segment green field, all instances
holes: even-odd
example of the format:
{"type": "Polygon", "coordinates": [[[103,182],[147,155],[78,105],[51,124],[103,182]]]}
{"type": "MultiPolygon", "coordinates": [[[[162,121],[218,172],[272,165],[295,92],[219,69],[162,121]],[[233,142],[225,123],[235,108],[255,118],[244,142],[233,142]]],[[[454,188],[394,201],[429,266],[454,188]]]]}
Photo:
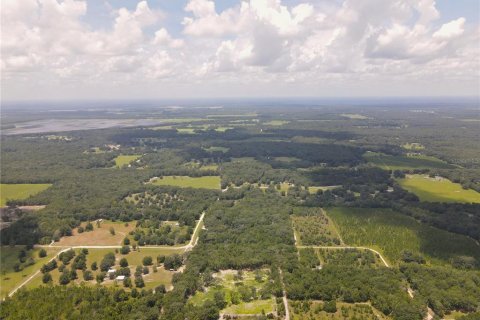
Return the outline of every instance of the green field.
{"type": "Polygon", "coordinates": [[[255,315],[261,314],[263,313],[267,314],[273,312],[275,308],[275,298],[260,300],[256,300],[249,302],[242,302],[236,305],[232,305],[222,310],[221,312],[226,314],[255,315]]]}
{"type": "Polygon", "coordinates": [[[364,303],[353,304],[340,302],[336,302],[337,312],[327,312],[323,310],[324,301],[294,301],[290,300],[289,302],[291,313],[292,311],[291,319],[296,320],[308,320],[312,319],[319,320],[345,320],[349,319],[354,320],[354,319],[369,320],[382,320],[387,318],[377,310],[374,309],[371,305],[364,303]]]}
{"type": "Polygon", "coordinates": [[[421,144],[419,143],[404,143],[406,144],[402,145],[403,148],[409,150],[422,150],[426,148],[421,144]]]}
{"type": "Polygon", "coordinates": [[[265,125],[274,126],[281,126],[289,123],[291,121],[279,120],[272,120],[270,121],[262,123],[265,125]]]}
{"type": "Polygon", "coordinates": [[[210,152],[220,152],[225,153],[229,151],[229,148],[217,146],[212,146],[208,148],[203,148],[205,151],[210,152]]]}
{"type": "Polygon", "coordinates": [[[422,224],[409,217],[388,209],[344,208],[333,208],[327,212],[336,225],[346,245],[371,247],[383,253],[389,261],[397,263],[401,260],[404,250],[420,254],[432,263],[446,264],[455,256],[470,256],[480,261],[480,246],[473,240],[465,236],[452,233],[422,224]]]}
{"type": "Polygon", "coordinates": [[[370,119],[369,117],[359,114],[344,113],[339,115],[342,116],[342,117],[354,120],[363,120],[370,119]]]}
{"type": "Polygon", "coordinates": [[[0,207],[6,206],[7,200],[22,200],[27,198],[40,192],[45,190],[51,186],[51,184],[0,184],[0,207]]]}
{"type": "Polygon", "coordinates": [[[433,157],[422,155],[400,156],[394,156],[371,152],[364,153],[364,158],[368,161],[381,168],[387,170],[402,170],[425,169],[431,168],[442,169],[447,169],[455,167],[439,159],[433,157]]]}
{"type": "Polygon", "coordinates": [[[454,183],[447,179],[443,178],[431,178],[426,175],[407,175],[406,178],[398,180],[399,184],[405,189],[417,195],[421,201],[440,202],[457,202],[476,203],[480,203],[480,193],[471,189],[465,190],[460,184],[454,183]]]}
{"type": "Polygon", "coordinates": [[[141,157],[141,155],[122,155],[118,156],[114,159],[116,167],[119,168],[123,167],[123,166],[127,165],[141,157]]]}
{"type": "Polygon", "coordinates": [[[317,215],[307,216],[291,216],[292,221],[297,242],[297,245],[325,245],[332,246],[341,244],[340,238],[333,224],[320,210],[317,215]]]}
{"type": "Polygon", "coordinates": [[[165,185],[181,187],[201,188],[210,189],[215,189],[220,190],[220,176],[205,176],[199,177],[177,176],[163,176],[165,177],[158,178],[150,182],[155,185],[165,185]]]}

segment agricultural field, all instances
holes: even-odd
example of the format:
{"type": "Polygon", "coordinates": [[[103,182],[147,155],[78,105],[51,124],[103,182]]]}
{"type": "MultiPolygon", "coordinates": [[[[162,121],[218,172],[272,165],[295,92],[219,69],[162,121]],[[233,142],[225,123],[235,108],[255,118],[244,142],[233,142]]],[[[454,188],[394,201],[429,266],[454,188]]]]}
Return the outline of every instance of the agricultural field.
{"type": "Polygon", "coordinates": [[[405,251],[423,256],[429,263],[440,264],[447,264],[454,258],[460,256],[472,257],[480,262],[480,248],[474,240],[465,236],[452,233],[429,226],[418,222],[412,218],[389,209],[357,208],[333,208],[328,211],[329,216],[334,222],[347,245],[369,247],[375,249],[384,254],[389,261],[397,264],[401,261],[405,251]]]}
{"type": "Polygon", "coordinates": [[[408,175],[403,179],[398,179],[399,184],[405,189],[417,195],[421,201],[438,202],[453,202],[476,203],[480,203],[480,193],[471,189],[465,190],[460,184],[454,183],[445,178],[439,177],[430,177],[427,175],[408,175]]]}
{"type": "Polygon", "coordinates": [[[141,157],[141,155],[119,155],[114,159],[115,163],[115,165],[117,168],[121,168],[128,165],[134,161],[141,157]]]}
{"type": "Polygon", "coordinates": [[[59,241],[55,243],[55,246],[94,246],[121,245],[123,240],[128,234],[129,232],[134,230],[136,222],[134,221],[128,223],[116,221],[103,220],[97,222],[95,221],[91,222],[92,231],[88,231],[87,222],[83,223],[72,231],[72,236],[61,237],[59,241]],[[113,228],[113,235],[111,231],[113,228]]]}
{"type": "Polygon", "coordinates": [[[166,185],[179,187],[186,188],[190,187],[191,188],[196,188],[215,189],[220,190],[220,176],[205,176],[199,177],[177,176],[165,176],[158,178],[154,179],[150,182],[154,185],[166,185]]]}
{"type": "Polygon", "coordinates": [[[351,320],[355,319],[370,320],[382,320],[387,318],[368,304],[364,303],[352,304],[339,302],[307,301],[294,301],[290,300],[289,302],[291,313],[292,311],[291,319],[296,320],[308,320],[312,319],[319,320],[351,320]]]}
{"type": "Polygon", "coordinates": [[[0,285],[0,298],[4,298],[16,287],[26,280],[38,270],[45,263],[56,255],[60,250],[59,248],[45,248],[47,254],[44,258],[39,256],[40,248],[36,248],[31,250],[27,250],[23,247],[17,246],[13,247],[7,246],[2,246],[0,249],[0,268],[1,272],[0,285]]]}
{"type": "MultiPolygon", "coordinates": [[[[157,261],[157,256],[171,256],[175,254],[181,254],[183,250],[156,248],[145,248],[135,251],[131,251],[127,254],[121,254],[115,249],[109,249],[89,248],[86,257],[84,269],[94,277],[90,280],[85,280],[84,276],[84,272],[80,266],[76,269],[77,279],[71,280],[67,285],[78,284],[97,285],[97,275],[102,274],[101,266],[103,258],[108,254],[113,254],[115,257],[115,263],[107,268],[110,269],[121,270],[120,261],[124,257],[127,261],[131,276],[132,287],[135,287],[134,274],[138,266],[149,269],[147,274],[142,269],[142,277],[144,281],[144,287],[140,288],[153,289],[160,285],[164,285],[167,290],[172,290],[172,278],[175,271],[166,270],[163,264],[157,261]],[[144,266],[144,257],[152,257],[152,264],[144,266]],[[97,269],[93,271],[92,264],[97,264],[97,269]]],[[[62,274],[59,269],[63,263],[57,256],[57,267],[49,272],[52,278],[51,283],[55,285],[60,284],[60,278],[62,274]]],[[[116,286],[129,290],[124,286],[123,281],[109,279],[104,272],[105,278],[101,277],[102,281],[100,283],[105,286],[116,286]]],[[[25,285],[28,288],[34,288],[43,285],[43,273],[41,272],[25,285]]],[[[75,260],[80,254],[83,249],[75,249],[75,256],[64,266],[70,272],[74,269],[76,264],[75,260]]]]}
{"type": "Polygon", "coordinates": [[[297,243],[297,245],[306,245],[329,246],[341,245],[342,241],[334,225],[327,216],[318,210],[316,215],[302,216],[291,216],[292,221],[297,243]]]}
{"type": "Polygon", "coordinates": [[[340,116],[346,118],[354,120],[362,120],[371,119],[368,117],[360,114],[344,113],[342,114],[340,114],[340,116]]]}
{"type": "Polygon", "coordinates": [[[225,153],[229,151],[229,148],[217,146],[211,146],[208,148],[202,148],[206,151],[211,153],[216,152],[220,152],[225,153]]]}
{"type": "Polygon", "coordinates": [[[342,186],[309,186],[307,189],[310,194],[316,194],[319,190],[324,191],[328,190],[332,190],[336,188],[340,187],[342,186]]]}
{"type": "Polygon", "coordinates": [[[1,183],[0,186],[0,207],[6,206],[8,200],[21,200],[26,199],[36,194],[45,190],[53,185],[50,184],[5,184],[1,183]]]}
{"type": "Polygon", "coordinates": [[[189,299],[189,303],[199,307],[209,300],[214,302],[220,295],[224,300],[225,307],[220,313],[232,315],[252,315],[265,313],[266,314],[274,312],[276,307],[275,301],[268,287],[271,282],[269,271],[260,269],[254,271],[246,270],[236,271],[238,270],[223,270],[213,274],[211,283],[203,291],[199,291],[189,299]]]}
{"type": "Polygon", "coordinates": [[[380,153],[368,152],[364,154],[364,158],[369,162],[383,169],[388,170],[403,170],[426,169],[432,168],[433,169],[450,169],[455,167],[439,159],[433,157],[422,155],[393,156],[382,154],[380,153]]]}

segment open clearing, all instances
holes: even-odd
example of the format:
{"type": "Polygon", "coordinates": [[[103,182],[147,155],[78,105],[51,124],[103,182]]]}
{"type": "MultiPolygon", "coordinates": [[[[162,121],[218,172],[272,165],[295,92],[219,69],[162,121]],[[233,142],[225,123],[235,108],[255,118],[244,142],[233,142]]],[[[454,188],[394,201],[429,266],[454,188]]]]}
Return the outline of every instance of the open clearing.
{"type": "Polygon", "coordinates": [[[346,248],[340,249],[328,248],[298,248],[301,263],[311,268],[319,268],[324,265],[348,266],[365,267],[378,267],[385,266],[380,257],[376,254],[368,249],[356,248],[346,248]]]}
{"type": "Polygon", "coordinates": [[[208,148],[202,148],[206,151],[212,153],[216,152],[220,152],[225,153],[229,151],[229,148],[225,147],[217,146],[211,146],[208,148]]]}
{"type": "Polygon", "coordinates": [[[414,142],[416,143],[407,143],[401,146],[405,149],[410,150],[422,150],[426,148],[421,144],[419,143],[414,142]]]}
{"type": "Polygon", "coordinates": [[[279,120],[270,120],[272,121],[268,121],[263,123],[264,125],[275,126],[281,126],[289,123],[291,121],[279,120]]]}
{"type": "Polygon", "coordinates": [[[26,251],[26,259],[33,258],[34,264],[26,267],[24,262],[20,264],[23,269],[16,273],[13,268],[15,264],[20,263],[18,258],[20,251],[25,247],[15,246],[17,247],[3,246],[0,249],[1,252],[0,257],[0,268],[1,272],[0,285],[0,298],[6,297],[10,291],[11,291],[23,281],[33,274],[45,263],[53,257],[61,250],[58,248],[45,248],[47,252],[47,256],[42,258],[41,259],[38,254],[41,248],[37,248],[26,251]]]}
{"type": "Polygon", "coordinates": [[[273,297],[262,299],[257,294],[271,281],[268,270],[259,269],[254,271],[248,270],[236,271],[238,270],[223,270],[213,274],[213,283],[207,287],[202,291],[197,291],[196,294],[189,299],[189,303],[199,306],[210,300],[213,301],[216,293],[220,292],[224,295],[227,306],[221,312],[222,314],[239,315],[248,315],[261,314],[262,310],[266,313],[272,313],[275,309],[275,301],[273,297]]]}
{"type": "Polygon", "coordinates": [[[297,242],[297,245],[319,245],[332,246],[341,244],[340,238],[332,222],[319,210],[316,215],[306,216],[291,216],[292,221],[297,242]]]}
{"type": "Polygon", "coordinates": [[[200,188],[220,190],[220,176],[204,176],[200,177],[178,176],[163,176],[165,177],[156,178],[151,181],[152,184],[157,185],[165,185],[181,187],[188,188],[186,187],[196,188],[200,188]]]}
{"type": "Polygon", "coordinates": [[[394,156],[371,152],[364,153],[364,158],[368,161],[381,168],[387,170],[402,170],[425,169],[431,168],[442,169],[447,169],[455,167],[437,158],[423,155],[398,156],[394,156]]]}
{"type": "MultiPolygon", "coordinates": [[[[56,246],[96,246],[121,245],[123,240],[128,234],[131,231],[135,229],[135,221],[127,223],[123,222],[114,222],[106,220],[102,220],[97,228],[97,222],[92,222],[93,227],[93,231],[84,231],[83,233],[79,233],[77,228],[74,229],[71,236],[61,238],[60,241],[53,244],[56,246]],[[110,232],[110,228],[114,229],[115,233],[113,236],[110,232]]],[[[81,226],[85,228],[86,223],[82,223],[81,226]]]]}
{"type": "Polygon", "coordinates": [[[374,320],[383,320],[388,318],[383,315],[378,310],[374,310],[372,306],[366,303],[360,303],[354,304],[339,302],[336,303],[337,312],[327,312],[323,310],[325,302],[321,301],[294,301],[290,300],[289,302],[291,313],[291,319],[296,320],[308,320],[312,319],[319,320],[340,320],[351,319],[374,320]]]}
{"type": "Polygon", "coordinates": [[[141,157],[141,155],[119,155],[121,156],[117,156],[114,160],[117,168],[120,168],[127,165],[141,157]]]}
{"type": "Polygon", "coordinates": [[[404,250],[423,255],[429,262],[437,264],[446,264],[453,258],[457,256],[470,256],[480,261],[480,246],[471,238],[445,231],[419,223],[412,218],[388,209],[342,208],[333,208],[328,211],[328,215],[335,223],[343,239],[347,245],[368,247],[376,249],[386,256],[389,261],[397,263],[401,260],[404,250]]]}
{"type": "Polygon", "coordinates": [[[5,207],[8,200],[21,200],[26,199],[33,195],[45,190],[53,185],[50,184],[0,184],[0,207],[5,207]]]}
{"type": "Polygon", "coordinates": [[[370,119],[369,117],[359,114],[344,113],[339,115],[342,116],[342,117],[354,120],[363,120],[370,119]]]}
{"type": "Polygon", "coordinates": [[[408,175],[403,179],[398,179],[399,184],[405,189],[417,195],[421,201],[440,202],[457,202],[476,203],[480,203],[480,193],[471,189],[465,190],[460,184],[454,183],[447,179],[439,177],[432,178],[427,175],[408,175]]]}

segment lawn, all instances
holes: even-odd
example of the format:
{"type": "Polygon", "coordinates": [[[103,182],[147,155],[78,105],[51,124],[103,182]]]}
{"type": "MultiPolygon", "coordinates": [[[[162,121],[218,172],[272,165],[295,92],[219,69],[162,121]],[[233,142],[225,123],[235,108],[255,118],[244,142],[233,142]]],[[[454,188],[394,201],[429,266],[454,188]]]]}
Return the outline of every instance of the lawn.
{"type": "Polygon", "coordinates": [[[3,298],[11,291],[32,275],[45,263],[53,257],[61,249],[57,248],[46,248],[47,256],[42,258],[38,257],[39,248],[27,251],[26,258],[34,258],[34,264],[23,268],[24,269],[16,273],[13,268],[16,263],[19,263],[18,254],[25,247],[15,246],[17,247],[2,246],[0,249],[0,268],[1,272],[0,285],[0,297],[3,298]]]}
{"type": "Polygon", "coordinates": [[[0,184],[0,207],[5,207],[8,200],[21,200],[26,199],[33,195],[45,190],[51,186],[51,184],[0,184]]]}
{"type": "Polygon", "coordinates": [[[220,312],[226,314],[256,315],[264,313],[265,314],[272,313],[275,309],[275,298],[260,300],[256,300],[249,302],[242,302],[236,305],[231,305],[220,312]]]}
{"type": "Polygon", "coordinates": [[[425,169],[431,168],[444,169],[454,168],[455,167],[437,158],[423,155],[398,156],[394,156],[371,152],[364,153],[364,158],[368,161],[381,168],[387,170],[402,170],[425,169]]]}
{"type": "Polygon", "coordinates": [[[473,239],[460,235],[441,230],[418,222],[412,218],[388,209],[352,208],[332,208],[327,212],[337,227],[346,245],[371,247],[383,253],[390,262],[398,263],[401,259],[404,250],[423,255],[429,262],[437,264],[446,264],[453,258],[457,256],[470,256],[480,261],[480,248],[473,239]]]}
{"type": "MultiPolygon", "coordinates": [[[[72,233],[72,236],[62,237],[59,242],[55,243],[55,245],[62,246],[90,246],[113,245],[121,245],[123,240],[128,234],[131,231],[135,229],[136,222],[129,222],[127,226],[125,222],[118,221],[114,222],[108,220],[104,220],[98,225],[101,227],[97,227],[97,224],[94,220],[92,223],[93,227],[93,231],[78,233],[78,228],[75,228],[72,233]],[[114,229],[115,233],[113,236],[110,232],[110,228],[114,229]]],[[[80,225],[84,228],[86,224],[85,222],[80,225]]]]}
{"type": "Polygon", "coordinates": [[[220,190],[220,176],[205,176],[199,177],[177,176],[165,176],[160,178],[154,179],[151,183],[155,185],[165,185],[181,187],[188,188],[186,187],[197,188],[213,189],[220,190]]]}
{"type": "Polygon", "coordinates": [[[398,182],[403,188],[417,195],[421,201],[440,202],[457,202],[476,203],[480,203],[480,193],[471,189],[465,190],[460,184],[454,183],[447,179],[438,177],[439,178],[432,178],[426,175],[408,175],[403,179],[399,179],[398,182]]]}
{"type": "Polygon", "coordinates": [[[141,155],[118,155],[114,160],[117,168],[120,168],[127,165],[141,157],[141,155]]]}

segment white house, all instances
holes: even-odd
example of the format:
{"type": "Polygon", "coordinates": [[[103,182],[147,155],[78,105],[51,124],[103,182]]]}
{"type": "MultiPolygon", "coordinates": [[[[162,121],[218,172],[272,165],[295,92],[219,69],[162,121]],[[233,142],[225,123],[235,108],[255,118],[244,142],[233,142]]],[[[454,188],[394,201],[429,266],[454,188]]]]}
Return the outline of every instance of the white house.
{"type": "Polygon", "coordinates": [[[116,277],[115,280],[122,281],[126,278],[125,277],[124,275],[120,275],[116,277]]]}

